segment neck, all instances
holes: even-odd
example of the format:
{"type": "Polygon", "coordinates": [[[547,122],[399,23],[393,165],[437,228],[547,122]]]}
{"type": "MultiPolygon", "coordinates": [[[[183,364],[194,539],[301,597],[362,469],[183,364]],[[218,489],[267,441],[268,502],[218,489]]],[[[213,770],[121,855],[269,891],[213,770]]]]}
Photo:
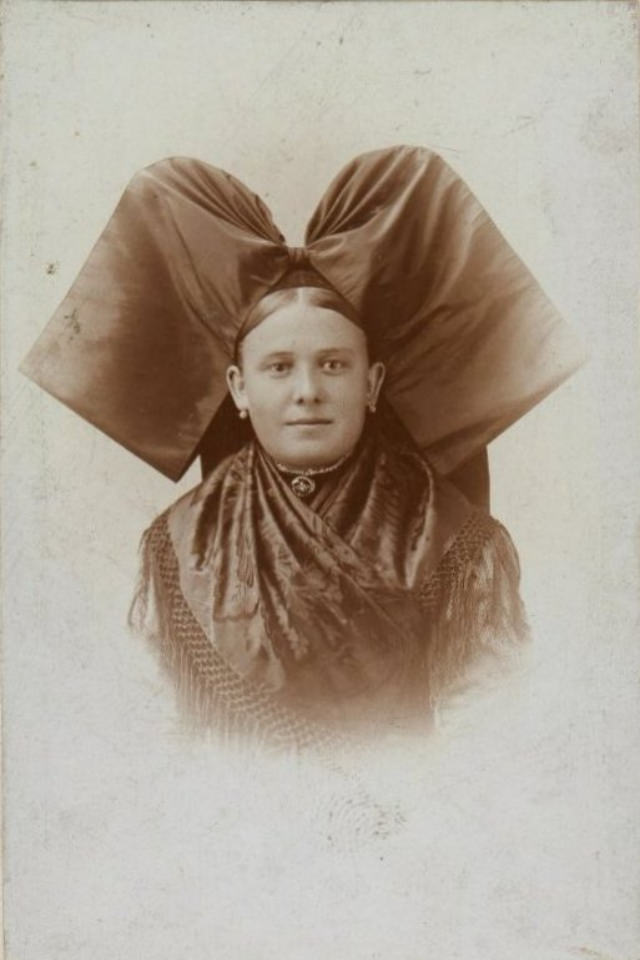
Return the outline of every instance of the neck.
{"type": "Polygon", "coordinates": [[[346,454],[329,464],[316,466],[295,466],[284,464],[272,458],[271,459],[278,471],[283,473],[300,475],[305,476],[313,476],[328,473],[340,467],[351,455],[353,451],[349,450],[346,454]]]}

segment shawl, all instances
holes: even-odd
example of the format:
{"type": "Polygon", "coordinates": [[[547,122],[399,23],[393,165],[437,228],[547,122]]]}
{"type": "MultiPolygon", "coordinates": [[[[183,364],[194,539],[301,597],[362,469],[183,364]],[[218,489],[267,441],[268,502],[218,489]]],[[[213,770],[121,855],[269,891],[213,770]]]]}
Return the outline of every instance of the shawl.
{"type": "Polygon", "coordinates": [[[525,634],[517,556],[506,531],[486,513],[473,507],[440,474],[453,476],[483,450],[486,444],[563,381],[583,360],[582,346],[465,183],[438,155],[423,147],[397,146],[362,154],[346,165],[329,186],[308,222],[303,250],[288,247],[263,202],[231,174],[193,159],[175,157],[153,164],[134,176],[66,297],[21,367],[35,382],[166,476],[177,480],[198,454],[211,472],[202,485],[159,517],[144,537],[141,581],[131,617],[148,629],[192,713],[229,732],[245,729],[297,744],[365,726],[422,719],[478,653],[500,649],[525,634]],[[383,396],[407,437],[374,421],[344,469],[324,483],[314,503],[299,502],[256,442],[221,428],[228,402],[225,375],[244,324],[258,302],[302,262],[313,269],[358,314],[372,352],[387,368],[383,396]]]}
{"type": "Polygon", "coordinates": [[[472,506],[448,481],[438,475],[409,442],[391,435],[382,417],[367,427],[357,450],[340,472],[323,484],[312,502],[299,500],[256,441],[248,443],[217,466],[205,481],[157,518],[143,538],[142,578],[132,611],[133,622],[151,636],[190,714],[226,733],[244,733],[297,746],[339,735],[427,723],[436,702],[478,656],[499,654],[527,636],[524,614],[518,592],[519,560],[507,532],[485,512],[472,506]]]}

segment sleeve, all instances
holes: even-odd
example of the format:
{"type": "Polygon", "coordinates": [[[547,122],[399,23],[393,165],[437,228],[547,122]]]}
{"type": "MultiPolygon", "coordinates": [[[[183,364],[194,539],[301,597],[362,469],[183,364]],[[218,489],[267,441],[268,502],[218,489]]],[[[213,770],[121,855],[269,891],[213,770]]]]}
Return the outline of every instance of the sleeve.
{"type": "Polygon", "coordinates": [[[428,653],[428,671],[431,703],[434,709],[454,695],[481,682],[483,675],[504,671],[519,657],[522,648],[530,636],[524,606],[520,594],[520,567],[517,552],[507,530],[489,515],[477,509],[459,532],[436,569],[422,586],[421,599],[428,612],[431,625],[428,653]]]}

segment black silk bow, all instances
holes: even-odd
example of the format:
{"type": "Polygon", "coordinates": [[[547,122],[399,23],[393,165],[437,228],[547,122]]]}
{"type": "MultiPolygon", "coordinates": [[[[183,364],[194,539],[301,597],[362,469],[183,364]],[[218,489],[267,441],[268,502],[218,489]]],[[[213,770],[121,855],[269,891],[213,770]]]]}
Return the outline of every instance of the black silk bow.
{"type": "MultiPolygon", "coordinates": [[[[572,373],[584,358],[579,342],[465,184],[439,156],[424,148],[401,146],[364,154],[347,165],[329,187],[308,224],[303,256],[352,306],[387,367],[386,397],[419,446],[445,474],[463,463],[572,373]]],[[[189,465],[226,394],[225,369],[232,360],[236,337],[248,312],[302,256],[297,248],[288,248],[263,202],[231,175],[194,159],[172,158],[150,166],[134,176],[71,289],[22,365],[26,375],[89,421],[172,479],[178,479],[189,465]]]]}

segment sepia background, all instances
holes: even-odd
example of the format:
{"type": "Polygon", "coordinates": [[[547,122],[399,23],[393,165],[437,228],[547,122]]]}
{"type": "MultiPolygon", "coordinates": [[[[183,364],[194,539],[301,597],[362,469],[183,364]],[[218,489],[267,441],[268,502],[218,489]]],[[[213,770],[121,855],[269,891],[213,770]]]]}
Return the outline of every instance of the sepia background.
{"type": "Polygon", "coordinates": [[[3,469],[4,855],[7,960],[169,960],[293,960],[343,957],[352,960],[638,960],[640,872],[637,552],[638,502],[637,359],[638,125],[635,4],[621,2],[32,2],[3,5],[3,469]],[[401,749],[365,770],[366,800],[347,775],[272,758],[241,759],[182,731],[170,690],[148,650],[125,630],[141,532],[157,513],[199,480],[196,468],[176,487],[43,393],[17,372],[18,365],[71,283],[134,171],[167,155],[191,155],[231,171],[266,201],[290,244],[300,243],[307,218],[333,175],[356,153],[399,142],[434,148],[463,176],[568,321],[581,332],[591,357],[582,371],[491,446],[492,508],[518,544],[534,640],[527,665],[501,688],[455,706],[424,749],[401,749]]]}

